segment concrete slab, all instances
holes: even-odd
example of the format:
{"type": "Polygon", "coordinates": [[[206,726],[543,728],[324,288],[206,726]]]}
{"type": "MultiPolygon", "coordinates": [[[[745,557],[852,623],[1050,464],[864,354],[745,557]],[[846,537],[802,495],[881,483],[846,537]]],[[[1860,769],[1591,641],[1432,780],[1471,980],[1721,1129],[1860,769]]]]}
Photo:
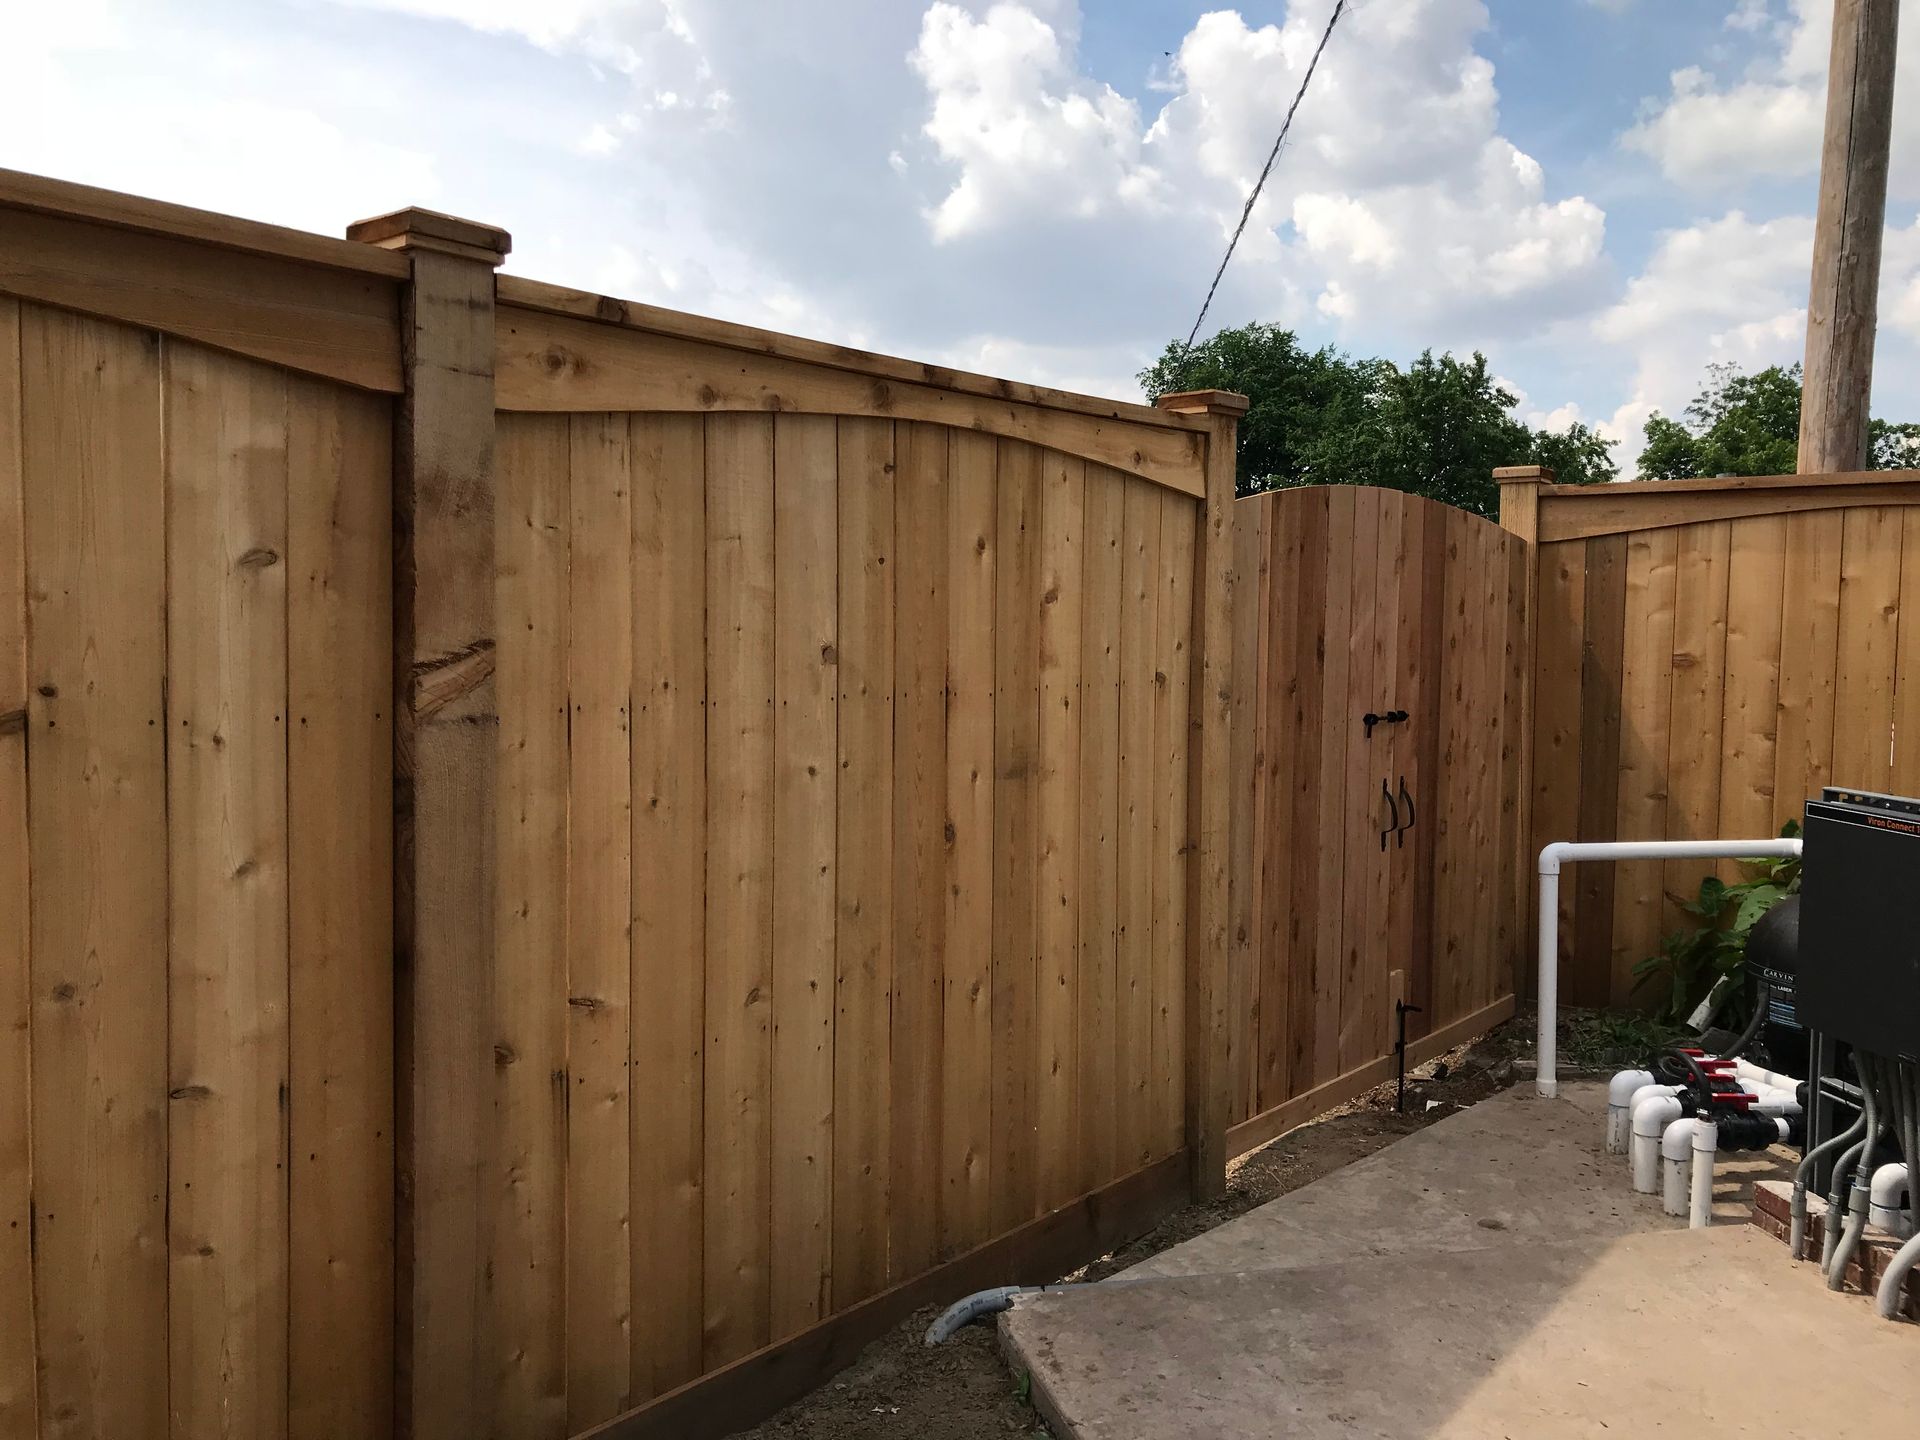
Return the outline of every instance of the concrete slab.
{"type": "Polygon", "coordinates": [[[1658,1431],[1710,1421],[1730,1433],[1812,1433],[1827,1423],[1839,1393],[1806,1388],[1790,1401],[1755,1386],[1752,1368],[1714,1363],[1703,1339],[1741,1310],[1766,1313],[1769,1352],[1795,1354],[1795,1375],[1851,1374],[1865,1354],[1896,1360],[1907,1380],[1889,1379],[1885,1414],[1910,1415],[1920,1398],[1920,1336],[1876,1321],[1860,1299],[1834,1296],[1745,1223],[1753,1179],[1782,1173],[1784,1157],[1735,1157],[1722,1166],[1715,1205],[1723,1227],[1694,1233],[1630,1190],[1624,1160],[1601,1153],[1602,1089],[1581,1085],[1554,1103],[1517,1090],[1492,1099],[1094,1287],[1022,1301],[1001,1323],[1013,1363],[1033,1373],[1035,1397],[1063,1440],[1202,1440],[1211,1437],[1593,1437],[1633,1424],[1658,1431]],[[1684,1417],[1646,1376],[1683,1369],[1692,1399],[1684,1417]]]}
{"type": "Polygon", "coordinates": [[[1603,1240],[1390,1257],[1280,1270],[1185,1277],[1025,1300],[1002,1321],[1009,1348],[1033,1376],[1034,1400],[1062,1440],[1333,1440],[1491,1440],[1711,1432],[1735,1436],[1827,1434],[1843,1414],[1845,1434],[1871,1434],[1920,1414],[1920,1334],[1877,1320],[1859,1297],[1829,1295],[1810,1269],[1790,1267],[1777,1245],[1746,1225],[1603,1240]],[[1741,1349],[1717,1350],[1707,1338],[1717,1332],[1739,1345],[1742,1316],[1764,1317],[1767,1355],[1792,1357],[1789,1375],[1741,1349]]]}
{"type": "MultiPolygon", "coordinates": [[[[1360,1257],[1502,1248],[1582,1238],[1613,1238],[1652,1229],[1684,1229],[1686,1221],[1665,1216],[1656,1198],[1633,1194],[1624,1157],[1605,1156],[1603,1142],[1604,1086],[1581,1084],[1565,1087],[1562,1100],[1542,1101],[1529,1089],[1512,1089],[1401,1140],[1346,1168],[1131,1268],[1128,1277],[1188,1275],[1319,1265],[1360,1257]]],[[[1753,1180],[1779,1174],[1781,1160],[1741,1155],[1723,1162],[1716,1190],[1716,1218],[1732,1224],[1746,1220],[1753,1180]]]]}

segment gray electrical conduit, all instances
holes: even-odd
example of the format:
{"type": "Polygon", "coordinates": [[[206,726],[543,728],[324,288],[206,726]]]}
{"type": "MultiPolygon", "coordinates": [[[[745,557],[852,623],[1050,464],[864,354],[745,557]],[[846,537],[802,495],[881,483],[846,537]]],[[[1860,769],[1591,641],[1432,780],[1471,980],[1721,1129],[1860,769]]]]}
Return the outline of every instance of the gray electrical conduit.
{"type": "Polygon", "coordinates": [[[1825,1225],[1826,1281],[1828,1290],[1837,1291],[1843,1288],[1846,1268],[1856,1250],[1866,1224],[1870,1201],[1871,1157],[1884,1132],[1885,1120],[1878,1114],[1877,1063],[1866,1052],[1855,1051],[1855,1066],[1862,1088],[1866,1130],[1860,1142],[1843,1155],[1830,1188],[1828,1213],[1825,1225]],[[1844,1177],[1850,1167],[1852,1175],[1846,1224],[1836,1246],[1832,1239],[1844,1177]]]}
{"type": "Polygon", "coordinates": [[[1095,1282],[1058,1283],[1035,1286],[1008,1286],[989,1288],[965,1297],[944,1310],[926,1332],[924,1343],[929,1347],[941,1344],[972,1322],[1009,1310],[1017,1296],[1052,1294],[1090,1289],[1095,1285],[1106,1287],[1136,1285],[1155,1277],[1124,1278],[1115,1277],[1095,1282]]]}
{"type": "Polygon", "coordinates": [[[1827,1155],[1850,1146],[1865,1131],[1866,1118],[1863,1111],[1845,1131],[1829,1138],[1805,1154],[1796,1171],[1791,1210],[1790,1254],[1796,1261],[1804,1257],[1808,1217],[1807,1197],[1810,1178],[1819,1161],[1827,1155]]]}
{"type": "MultiPolygon", "coordinates": [[[[1915,1186],[1913,1177],[1920,1177],[1920,1067],[1902,1065],[1894,1083],[1904,1094],[1907,1125],[1905,1139],[1910,1181],[1909,1202],[1920,1221],[1920,1189],[1915,1186]]],[[[1876,1312],[1883,1319],[1894,1319],[1897,1315],[1906,1278],[1920,1259],[1920,1227],[1892,1258],[1883,1277],[1875,1298],[1876,1312]]]]}

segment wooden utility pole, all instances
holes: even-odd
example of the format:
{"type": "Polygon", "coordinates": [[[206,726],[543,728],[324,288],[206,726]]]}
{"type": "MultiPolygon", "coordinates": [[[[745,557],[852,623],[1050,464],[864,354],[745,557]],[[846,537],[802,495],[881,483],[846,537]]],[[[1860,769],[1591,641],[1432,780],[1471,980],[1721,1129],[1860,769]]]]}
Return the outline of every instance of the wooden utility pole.
{"type": "Polygon", "coordinates": [[[1808,320],[1798,469],[1801,474],[1855,471],[1865,468],[1892,120],[1899,0],[1835,0],[1828,95],[1808,320]]]}

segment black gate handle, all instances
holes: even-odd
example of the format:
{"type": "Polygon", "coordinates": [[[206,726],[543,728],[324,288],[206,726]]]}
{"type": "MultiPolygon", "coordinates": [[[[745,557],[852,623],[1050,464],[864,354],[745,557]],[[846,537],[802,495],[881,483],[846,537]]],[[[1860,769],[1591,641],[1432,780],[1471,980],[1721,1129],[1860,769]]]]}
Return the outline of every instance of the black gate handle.
{"type": "MultiPolygon", "coordinates": [[[[1400,833],[1404,829],[1411,829],[1417,820],[1417,813],[1413,799],[1407,788],[1405,779],[1403,775],[1399,779],[1400,798],[1406,802],[1407,818],[1403,826],[1396,823],[1395,833],[1397,845],[1404,847],[1404,836],[1400,833]]],[[[1398,805],[1393,808],[1398,823],[1398,805]]]]}
{"type": "Polygon", "coordinates": [[[1380,847],[1383,852],[1388,849],[1388,836],[1397,834],[1401,827],[1398,805],[1386,779],[1382,779],[1382,793],[1388,804],[1393,822],[1391,826],[1380,831],[1380,847]]]}

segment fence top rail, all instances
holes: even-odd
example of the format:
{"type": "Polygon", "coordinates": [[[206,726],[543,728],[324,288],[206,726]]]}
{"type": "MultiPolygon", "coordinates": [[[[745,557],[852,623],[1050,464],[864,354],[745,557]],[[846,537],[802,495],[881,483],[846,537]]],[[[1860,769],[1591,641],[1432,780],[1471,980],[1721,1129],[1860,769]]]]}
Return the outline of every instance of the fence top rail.
{"type": "Polygon", "coordinates": [[[501,305],[603,323],[621,328],[707,343],[755,354],[816,365],[853,374],[1096,417],[1173,430],[1206,431],[1210,420],[1205,413],[1178,411],[1074,393],[841,346],[504,274],[498,278],[497,295],[501,305]]]}
{"type": "Polygon", "coordinates": [[[1540,487],[1542,499],[1605,500],[1628,495],[1646,495],[1854,485],[1889,485],[1920,481],[1920,470],[1901,469],[1819,474],[1760,476],[1735,476],[1642,480],[1585,485],[1567,484],[1547,484],[1540,487]]]}
{"type": "Polygon", "coordinates": [[[398,252],[366,244],[11,170],[0,169],[0,208],[66,217],[131,231],[177,237],[223,248],[393,279],[405,279],[409,269],[408,259],[398,252]]]}
{"type": "Polygon", "coordinates": [[[1535,540],[1541,543],[1564,542],[1692,524],[1865,507],[1920,506],[1920,470],[1897,470],[1835,474],[1642,481],[1581,486],[1549,485],[1539,486],[1535,540]]]}

